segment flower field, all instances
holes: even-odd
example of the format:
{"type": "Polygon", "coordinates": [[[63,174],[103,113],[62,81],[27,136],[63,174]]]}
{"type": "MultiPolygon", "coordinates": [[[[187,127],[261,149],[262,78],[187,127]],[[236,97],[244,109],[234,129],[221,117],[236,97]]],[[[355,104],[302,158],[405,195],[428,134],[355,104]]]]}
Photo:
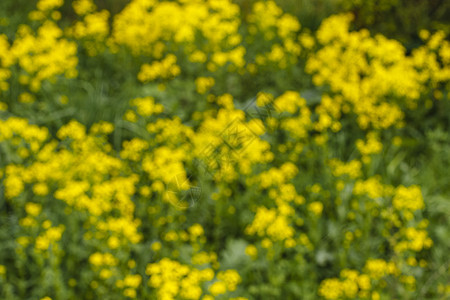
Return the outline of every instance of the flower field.
{"type": "Polygon", "coordinates": [[[0,4],[0,300],[112,299],[372,299],[450,299],[450,94],[450,23],[444,18],[450,7],[445,1],[343,0],[280,0],[276,1],[224,0],[73,0],[2,0],[0,4]]]}

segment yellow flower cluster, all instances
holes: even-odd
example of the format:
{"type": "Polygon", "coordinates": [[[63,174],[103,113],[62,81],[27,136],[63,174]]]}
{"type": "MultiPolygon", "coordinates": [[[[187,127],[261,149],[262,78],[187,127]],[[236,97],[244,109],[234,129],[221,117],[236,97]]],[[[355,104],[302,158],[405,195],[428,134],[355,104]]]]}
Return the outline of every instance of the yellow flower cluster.
{"type": "Polygon", "coordinates": [[[217,256],[215,253],[208,254],[207,252],[202,251],[192,256],[191,260],[192,264],[197,265],[202,265],[211,263],[213,264],[216,262],[217,256]]]}
{"type": "Polygon", "coordinates": [[[402,236],[401,240],[395,245],[394,250],[399,253],[405,252],[406,251],[411,250],[415,252],[419,252],[424,249],[428,249],[433,245],[433,241],[431,239],[428,235],[427,231],[422,229],[417,229],[413,227],[408,227],[406,228],[402,228],[400,232],[402,236]]]}
{"type": "Polygon", "coordinates": [[[85,15],[92,12],[96,9],[96,6],[92,0],[76,0],[72,2],[72,6],[77,15],[85,15]]]}
{"type": "MultiPolygon", "coordinates": [[[[158,298],[163,299],[174,299],[178,298],[185,299],[200,299],[202,293],[202,286],[203,282],[212,281],[215,276],[214,271],[209,268],[199,270],[180,263],[167,258],[164,258],[156,263],[148,264],[146,268],[146,274],[150,276],[148,285],[157,289],[158,298]]],[[[215,296],[226,293],[227,291],[234,291],[237,285],[241,280],[239,274],[234,270],[228,270],[223,272],[218,272],[217,277],[218,281],[214,282],[209,289],[211,293],[215,296]]]]}
{"type": "Polygon", "coordinates": [[[28,214],[32,216],[36,216],[39,215],[42,210],[42,205],[36,203],[28,202],[25,206],[25,210],[27,213],[28,214]]]}
{"type": "Polygon", "coordinates": [[[63,225],[60,225],[56,227],[51,227],[49,228],[43,233],[36,238],[35,246],[37,250],[44,251],[48,250],[51,245],[55,245],[54,243],[60,240],[62,236],[62,234],[64,230],[65,229],[63,225]]]}
{"type": "MultiPolygon", "coordinates": [[[[110,14],[107,10],[103,10],[99,12],[93,12],[84,16],[83,20],[75,22],[72,27],[68,28],[67,34],[79,40],[83,39],[85,48],[90,56],[95,56],[104,49],[104,45],[101,44],[106,38],[109,34],[109,25],[108,21],[110,14]]],[[[81,5],[88,5],[87,4],[80,4],[80,6],[74,6],[79,10],[83,12],[90,10],[90,7],[84,7],[81,5]]]]}
{"type": "Polygon", "coordinates": [[[319,116],[318,121],[314,125],[314,129],[318,131],[324,131],[331,127],[332,132],[336,132],[341,129],[341,125],[338,121],[342,114],[341,111],[345,109],[342,106],[343,100],[341,96],[337,95],[333,97],[333,98],[326,94],[325,93],[322,97],[320,104],[316,108],[316,112],[319,116]]]}
{"type": "Polygon", "coordinates": [[[329,161],[329,164],[332,170],[334,176],[338,177],[346,175],[350,178],[353,179],[357,178],[362,176],[361,163],[359,160],[353,160],[346,163],[341,161],[337,159],[333,159],[329,161]]]}
{"type": "Polygon", "coordinates": [[[196,88],[197,92],[200,94],[205,94],[210,88],[214,86],[215,80],[214,82],[214,78],[210,77],[199,77],[195,80],[196,88]]]}
{"type": "MultiPolygon", "coordinates": [[[[269,260],[275,255],[272,248],[273,242],[280,242],[287,249],[292,248],[299,244],[303,245],[309,249],[314,248],[307,236],[302,233],[298,235],[294,228],[294,223],[299,226],[303,225],[303,219],[296,217],[294,207],[305,204],[305,198],[297,193],[295,186],[289,182],[298,174],[298,169],[293,163],[285,163],[279,169],[273,168],[267,171],[261,173],[257,176],[248,179],[247,185],[251,186],[255,180],[259,184],[259,189],[268,189],[268,195],[277,206],[269,209],[264,206],[257,206],[256,213],[251,224],[246,227],[245,233],[249,235],[255,235],[262,238],[261,244],[262,248],[268,249],[267,256],[269,260]]],[[[312,201],[308,206],[309,210],[318,216],[322,213],[323,205],[320,201],[312,201]]],[[[255,246],[249,246],[246,250],[247,254],[254,258],[257,256],[257,250],[255,246]]]]}
{"type": "Polygon", "coordinates": [[[63,37],[63,32],[54,22],[47,20],[37,31],[36,35],[31,28],[26,25],[21,25],[17,33],[14,42],[11,47],[10,52],[13,58],[18,61],[19,66],[26,72],[22,77],[21,83],[28,85],[31,91],[35,92],[40,89],[42,81],[55,79],[57,75],[65,75],[65,77],[70,78],[77,76],[77,72],[76,67],[78,63],[76,43],[69,41],[63,37]]]}
{"type": "Polygon", "coordinates": [[[150,117],[150,116],[162,113],[164,109],[163,105],[155,103],[155,99],[152,97],[145,97],[141,98],[137,98],[130,101],[131,106],[135,106],[137,113],[141,116],[146,117],[150,117]]]}
{"type": "Polygon", "coordinates": [[[276,209],[268,209],[264,207],[259,207],[253,220],[252,224],[246,229],[246,233],[251,235],[256,234],[261,237],[268,235],[273,241],[284,240],[293,237],[294,233],[294,229],[290,227],[286,215],[277,215],[276,209]]]}
{"type": "Polygon", "coordinates": [[[394,196],[392,200],[392,203],[395,208],[400,211],[403,210],[412,212],[416,210],[424,209],[424,202],[420,187],[415,185],[409,186],[411,187],[400,186],[396,188],[394,196]]]}
{"type": "Polygon", "coordinates": [[[363,157],[361,158],[365,162],[369,162],[370,160],[370,155],[380,153],[382,150],[383,146],[381,142],[380,142],[376,132],[369,132],[366,138],[366,142],[360,139],[359,138],[356,142],[356,146],[359,151],[363,157]]]}
{"type": "Polygon", "coordinates": [[[413,59],[405,54],[405,50],[401,44],[394,40],[390,40],[380,35],[371,37],[367,29],[356,32],[349,32],[350,23],[353,17],[349,14],[342,14],[330,17],[323,22],[317,33],[317,38],[322,48],[308,59],[306,69],[309,73],[313,73],[313,80],[316,85],[328,84],[332,92],[343,97],[343,103],[347,104],[358,117],[357,121],[360,127],[365,129],[370,126],[374,128],[387,128],[394,125],[400,125],[403,118],[402,106],[394,101],[386,101],[387,98],[404,99],[406,105],[417,102],[423,89],[423,78],[416,68],[413,59]]]}
{"type": "Polygon", "coordinates": [[[110,266],[110,267],[115,266],[118,264],[118,260],[110,253],[103,253],[97,252],[90,255],[89,260],[90,264],[95,267],[110,266]]]}
{"type": "MultiPolygon", "coordinates": [[[[279,121],[279,128],[287,131],[291,135],[298,140],[306,138],[308,135],[308,133],[312,126],[311,113],[309,109],[306,104],[306,100],[300,96],[298,92],[291,91],[287,91],[275,99],[273,101],[276,112],[280,113],[282,117],[279,121]],[[282,113],[288,113],[288,115],[282,113]]],[[[269,119],[268,122],[270,124],[276,121],[269,119]]]]}
{"type": "Polygon", "coordinates": [[[23,92],[25,93],[21,93],[18,98],[18,101],[22,103],[32,103],[36,100],[35,99],[34,95],[27,92],[23,92]]]}
{"type": "Polygon", "coordinates": [[[94,124],[93,124],[91,128],[90,129],[90,133],[96,135],[96,134],[103,135],[107,135],[112,133],[114,129],[114,125],[108,122],[102,121],[99,122],[94,124]]]}
{"type": "MultiPolygon", "coordinates": [[[[9,89],[9,84],[7,81],[10,77],[11,76],[11,72],[9,69],[10,65],[14,64],[14,59],[10,53],[10,46],[6,35],[2,34],[0,34],[0,96],[2,91],[5,91],[9,89]]],[[[0,103],[0,110],[4,110],[5,108],[2,109],[1,102],[0,103]]]]}
{"type": "Polygon", "coordinates": [[[341,298],[342,292],[341,282],[337,278],[333,278],[331,279],[327,279],[323,280],[319,288],[319,295],[327,299],[337,299],[341,298]]]}
{"type": "MultiPolygon", "coordinates": [[[[55,199],[61,200],[67,207],[65,211],[68,215],[74,210],[86,213],[89,217],[84,224],[86,231],[83,237],[87,240],[95,239],[101,240],[113,251],[118,251],[123,247],[127,248],[131,244],[137,243],[143,238],[138,230],[141,222],[134,217],[135,205],[131,198],[136,193],[135,188],[138,177],[132,174],[128,176],[121,175],[119,170],[127,170],[120,160],[108,154],[111,150],[110,145],[105,144],[106,134],[111,132],[113,128],[111,124],[104,122],[92,125],[91,133],[87,133],[85,127],[77,122],[73,121],[62,127],[57,133],[58,138],[67,142],[64,148],[57,150],[58,142],[54,140],[48,141],[48,135],[47,130],[30,124],[25,120],[16,118],[10,118],[5,121],[0,121],[0,141],[9,142],[19,150],[28,145],[30,154],[23,158],[28,160],[26,167],[12,164],[6,166],[4,183],[5,187],[5,196],[12,201],[23,192],[26,185],[32,185],[37,203],[28,203],[25,207],[28,216],[20,220],[20,224],[24,227],[34,226],[37,222],[32,218],[38,216],[42,208],[43,196],[52,193],[55,199]]],[[[47,220],[42,225],[45,230],[35,239],[35,246],[36,250],[45,252],[50,246],[55,250],[64,230],[63,226],[50,227],[51,222],[47,220]]],[[[93,266],[100,266],[104,264],[112,267],[118,263],[117,259],[111,259],[111,254],[104,254],[96,253],[91,256],[90,261],[93,266]]],[[[98,268],[99,275],[103,278],[107,278],[113,275],[112,269],[98,268]]],[[[24,246],[28,245],[28,240],[21,239],[19,243],[24,246]]],[[[134,294],[128,290],[129,295],[134,294]]]]}
{"type": "Polygon", "coordinates": [[[23,169],[19,167],[12,166],[8,166],[5,173],[6,177],[4,181],[5,191],[5,197],[10,199],[18,196],[23,192],[24,188],[24,184],[20,175],[23,169]]]}
{"type": "Polygon", "coordinates": [[[374,176],[364,180],[360,180],[356,181],[354,186],[353,193],[355,195],[366,195],[373,199],[377,199],[383,197],[392,195],[393,191],[393,187],[388,185],[384,185],[381,181],[380,176],[374,176]]]}
{"type": "Polygon", "coordinates": [[[137,294],[136,289],[140,286],[142,282],[142,278],[141,275],[137,274],[129,274],[122,280],[117,280],[115,285],[119,288],[124,288],[123,295],[130,298],[136,298],[137,294]]]}
{"type": "Polygon", "coordinates": [[[374,285],[378,285],[378,281],[374,282],[372,280],[378,280],[388,275],[400,276],[400,272],[394,262],[387,262],[381,259],[368,259],[364,268],[364,273],[361,273],[356,270],[348,269],[343,269],[340,273],[340,278],[329,278],[322,281],[319,287],[319,295],[327,299],[353,299],[357,298],[368,299],[379,299],[379,293],[374,289],[374,285]]]}
{"type": "Polygon", "coordinates": [[[48,131],[46,128],[42,128],[35,125],[28,124],[28,122],[24,119],[19,118],[15,117],[11,117],[5,120],[0,120],[0,142],[7,141],[11,141],[18,148],[18,152],[20,152],[20,149],[26,145],[28,145],[31,151],[35,152],[39,150],[40,148],[48,138],[48,131]]]}
{"type": "Polygon", "coordinates": [[[212,63],[211,68],[221,63],[221,56],[225,55],[225,60],[229,60],[228,55],[243,55],[239,52],[234,54],[222,51],[226,49],[231,50],[242,40],[238,33],[239,21],[239,7],[235,4],[228,0],[176,1],[151,1],[133,0],[114,18],[112,39],[117,45],[126,45],[136,54],[143,53],[159,59],[165,50],[174,51],[179,49],[190,57],[192,61],[205,63],[205,59],[208,54],[215,54],[216,57],[212,63]],[[201,44],[196,44],[196,34],[203,37],[201,44]],[[150,47],[147,45],[155,45],[150,47]]]}
{"type": "Polygon", "coordinates": [[[254,179],[249,180],[248,184],[250,185],[256,182],[259,182],[260,187],[264,189],[268,188],[271,186],[275,186],[280,185],[285,182],[293,178],[297,175],[299,171],[297,167],[292,163],[288,162],[284,164],[278,169],[276,168],[271,168],[271,169],[260,174],[254,179]]]}
{"type": "Polygon", "coordinates": [[[251,42],[258,38],[262,38],[272,42],[270,48],[265,52],[259,52],[263,49],[259,49],[258,53],[255,57],[255,62],[257,66],[274,65],[281,69],[286,69],[287,67],[296,63],[301,51],[301,47],[297,41],[297,34],[301,27],[299,21],[293,16],[287,13],[283,13],[282,9],[277,5],[275,1],[258,1],[253,6],[252,12],[248,15],[249,33],[248,41],[251,42]]]}
{"type": "Polygon", "coordinates": [[[209,289],[214,296],[219,296],[217,295],[223,294],[228,291],[235,291],[237,286],[241,281],[241,278],[238,272],[234,270],[229,270],[222,272],[218,272],[217,277],[218,281],[217,281],[211,285],[209,289]]]}
{"type": "Polygon", "coordinates": [[[43,11],[53,10],[53,9],[61,7],[64,3],[64,1],[62,0],[39,0],[37,4],[37,6],[38,10],[43,11]]]}
{"type": "Polygon", "coordinates": [[[311,211],[314,215],[319,216],[320,216],[323,210],[323,204],[321,202],[317,201],[312,201],[308,206],[308,210],[311,211]]]}
{"type": "Polygon", "coordinates": [[[73,34],[75,38],[80,39],[89,36],[102,40],[109,32],[108,20],[109,16],[109,12],[103,9],[102,11],[95,13],[90,14],[85,17],[83,22],[75,22],[73,29],[73,34]]]}
{"type": "Polygon", "coordinates": [[[149,149],[149,145],[147,141],[137,138],[133,138],[132,140],[128,141],[124,141],[123,145],[123,149],[120,153],[120,157],[124,159],[128,159],[132,161],[140,161],[145,150],[149,149]]]}
{"type": "Polygon", "coordinates": [[[270,145],[259,137],[264,133],[264,126],[259,118],[246,121],[244,112],[233,107],[232,96],[226,95],[217,98],[217,102],[227,107],[212,111],[210,116],[205,117],[198,130],[192,140],[195,150],[195,156],[202,159],[205,166],[212,171],[214,171],[214,179],[218,181],[232,182],[237,179],[238,174],[236,169],[236,165],[242,174],[250,174],[252,165],[269,161],[273,158],[269,150],[270,145]]]}
{"type": "Polygon", "coordinates": [[[164,59],[160,61],[156,61],[151,64],[143,64],[140,71],[138,75],[138,79],[142,82],[152,81],[158,78],[165,79],[169,79],[175,77],[179,75],[181,71],[180,67],[176,64],[176,60],[177,60],[176,56],[172,54],[168,54],[164,59]]]}
{"type": "Polygon", "coordinates": [[[439,30],[432,35],[427,31],[423,30],[420,35],[423,40],[426,41],[426,44],[412,51],[412,58],[416,67],[420,72],[421,79],[425,82],[429,81],[433,88],[437,88],[439,83],[443,83],[448,85],[450,78],[450,43],[444,31],[439,30]]]}
{"type": "Polygon", "coordinates": [[[144,171],[148,173],[149,177],[153,180],[159,180],[163,183],[168,184],[174,179],[174,176],[179,176],[179,181],[182,183],[187,180],[184,167],[183,162],[187,160],[187,154],[182,151],[181,149],[175,150],[168,147],[161,147],[154,150],[154,153],[145,156],[142,162],[142,167],[144,171]],[[161,170],[157,172],[154,170],[161,170]]]}
{"type": "Polygon", "coordinates": [[[188,126],[184,125],[178,117],[175,117],[171,119],[161,118],[153,122],[149,122],[146,127],[147,131],[155,138],[149,141],[154,146],[158,145],[162,145],[169,146],[174,148],[180,147],[184,148],[189,147],[189,142],[192,138],[194,134],[192,129],[188,126]]]}
{"type": "Polygon", "coordinates": [[[256,259],[258,254],[258,252],[257,248],[253,245],[248,245],[245,250],[245,254],[249,256],[253,259],[256,259]]]}
{"type": "Polygon", "coordinates": [[[381,259],[369,259],[366,263],[364,268],[367,274],[372,278],[377,280],[382,278],[385,276],[392,274],[397,274],[399,271],[394,262],[387,262],[381,259]]]}

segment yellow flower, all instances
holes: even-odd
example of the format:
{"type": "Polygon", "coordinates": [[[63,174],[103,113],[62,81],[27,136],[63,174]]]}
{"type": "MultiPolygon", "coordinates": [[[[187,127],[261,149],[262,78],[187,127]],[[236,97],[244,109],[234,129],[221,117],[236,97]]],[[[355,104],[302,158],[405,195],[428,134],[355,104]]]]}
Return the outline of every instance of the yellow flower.
{"type": "Polygon", "coordinates": [[[65,1],[61,0],[39,0],[39,1],[37,4],[37,8],[42,11],[51,10],[59,7],[63,5],[65,1]]]}
{"type": "Polygon", "coordinates": [[[365,268],[367,271],[368,275],[375,279],[379,279],[383,277],[387,274],[387,262],[381,259],[368,259],[366,263],[365,268]]]}
{"type": "Polygon", "coordinates": [[[26,247],[29,243],[30,245],[30,238],[25,236],[21,236],[16,239],[17,243],[23,247],[26,247]]]}
{"type": "Polygon", "coordinates": [[[135,107],[136,107],[137,111],[138,114],[145,117],[148,117],[154,114],[160,114],[164,109],[164,107],[160,104],[155,104],[155,101],[153,97],[146,97],[142,98],[137,98],[130,101],[130,104],[135,107]]]}
{"type": "Polygon", "coordinates": [[[93,265],[95,266],[99,266],[103,264],[103,257],[101,253],[97,252],[93,254],[89,257],[89,262],[93,265]]]}
{"type": "Polygon", "coordinates": [[[125,296],[131,298],[135,298],[137,297],[137,293],[135,289],[130,288],[126,288],[128,289],[125,289],[123,293],[124,295],[125,296]]]}
{"type": "Polygon", "coordinates": [[[25,204],[25,209],[28,214],[32,216],[36,216],[39,215],[42,209],[42,207],[41,205],[36,203],[29,202],[25,204]]]}
{"type": "Polygon", "coordinates": [[[335,299],[339,299],[341,296],[343,292],[341,282],[336,278],[332,278],[330,279],[326,279],[322,281],[319,287],[319,295],[320,295],[325,298],[330,300],[335,299]]]}
{"type": "Polygon", "coordinates": [[[248,245],[245,250],[245,253],[252,258],[255,259],[258,253],[257,248],[253,245],[248,245]]]}
{"type": "Polygon", "coordinates": [[[396,188],[394,197],[392,201],[394,207],[398,210],[408,210],[412,211],[422,209],[424,208],[424,203],[423,198],[420,187],[416,186],[417,185],[413,185],[409,187],[400,186],[396,188]]]}
{"type": "Polygon", "coordinates": [[[115,236],[111,236],[108,240],[108,247],[112,249],[117,249],[120,245],[120,240],[115,236]]]}
{"type": "Polygon", "coordinates": [[[419,37],[423,40],[427,40],[430,36],[430,32],[427,30],[423,29],[419,31],[419,37]]]}
{"type": "Polygon", "coordinates": [[[214,283],[209,287],[209,291],[215,296],[219,296],[218,295],[226,293],[227,289],[225,283],[221,281],[218,281],[214,283]]]}
{"type": "Polygon", "coordinates": [[[201,225],[197,223],[193,225],[188,229],[188,230],[192,237],[198,237],[204,234],[204,231],[201,225]]]}
{"type": "Polygon", "coordinates": [[[200,94],[205,94],[214,84],[215,83],[214,78],[210,77],[198,77],[195,81],[197,92],[200,94]]]}
{"type": "Polygon", "coordinates": [[[111,277],[112,275],[112,271],[108,269],[102,269],[100,272],[100,277],[103,279],[107,279],[111,277]]]}
{"type": "Polygon", "coordinates": [[[266,238],[262,240],[261,245],[262,247],[267,249],[268,248],[272,247],[273,244],[271,240],[267,238],[266,238]]]}
{"type": "Polygon", "coordinates": [[[202,269],[201,274],[202,280],[209,281],[213,279],[214,277],[214,271],[210,268],[208,268],[203,270],[202,269]]]}
{"type": "Polygon", "coordinates": [[[31,93],[24,92],[19,95],[19,102],[26,103],[32,103],[36,100],[35,99],[34,95],[30,94],[31,93]]]}
{"type": "Polygon", "coordinates": [[[124,115],[124,120],[134,123],[137,122],[138,119],[136,114],[131,110],[127,110],[124,115]]]}
{"type": "Polygon", "coordinates": [[[175,77],[179,75],[181,71],[180,67],[176,64],[177,58],[174,54],[169,54],[161,61],[156,61],[151,64],[143,64],[139,73],[138,74],[138,81],[145,82],[152,81],[158,78],[167,79],[175,77]]]}
{"type": "Polygon", "coordinates": [[[314,193],[319,193],[321,190],[322,189],[320,185],[318,184],[314,184],[311,188],[311,192],[314,193]]]}
{"type": "Polygon", "coordinates": [[[134,288],[138,288],[140,285],[142,281],[142,277],[138,274],[134,274],[136,275],[127,275],[124,279],[124,285],[130,287],[134,288]]]}
{"type": "Polygon", "coordinates": [[[134,260],[129,260],[128,263],[128,267],[131,269],[136,267],[136,261],[134,260]]]}
{"type": "Polygon", "coordinates": [[[317,216],[320,216],[322,212],[323,208],[323,204],[321,202],[315,201],[308,205],[308,209],[312,212],[317,216]]]}
{"type": "Polygon", "coordinates": [[[157,251],[159,251],[162,247],[161,243],[159,242],[155,242],[151,245],[151,249],[156,252],[157,251]]]}
{"type": "MultiPolygon", "coordinates": [[[[362,166],[361,162],[357,160],[353,160],[349,162],[346,163],[336,159],[334,159],[329,162],[330,167],[332,168],[333,174],[334,176],[339,177],[344,175],[348,175],[351,178],[357,178],[361,176],[362,174],[361,170],[362,166]]],[[[341,186],[344,183],[342,182],[341,186]]]]}
{"type": "Polygon", "coordinates": [[[50,220],[46,220],[42,223],[42,227],[45,229],[46,229],[50,228],[51,224],[52,224],[50,220]]]}
{"type": "Polygon", "coordinates": [[[218,279],[226,283],[226,287],[228,291],[233,291],[236,289],[237,283],[238,285],[241,281],[241,278],[239,274],[236,270],[228,270],[224,272],[219,272],[217,276],[218,279]]]}
{"type": "Polygon", "coordinates": [[[45,196],[48,195],[49,192],[47,184],[43,183],[36,183],[33,187],[33,191],[35,195],[41,196],[45,196]]]}
{"type": "Polygon", "coordinates": [[[206,264],[210,262],[210,258],[208,254],[207,253],[202,251],[194,255],[193,256],[191,260],[192,264],[197,265],[201,265],[206,264]]]}
{"type": "Polygon", "coordinates": [[[76,14],[80,15],[84,15],[89,13],[95,10],[97,8],[96,7],[92,0],[76,0],[72,2],[72,5],[76,14]]]}

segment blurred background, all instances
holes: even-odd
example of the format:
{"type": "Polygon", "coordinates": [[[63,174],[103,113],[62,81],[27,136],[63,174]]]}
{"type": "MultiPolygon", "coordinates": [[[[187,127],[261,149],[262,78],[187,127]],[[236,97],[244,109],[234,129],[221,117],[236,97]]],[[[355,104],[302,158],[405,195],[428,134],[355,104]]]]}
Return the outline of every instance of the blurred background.
{"type": "MultiPolygon", "coordinates": [[[[450,1],[442,0],[277,0],[276,3],[286,12],[297,16],[303,26],[313,30],[317,29],[323,19],[332,14],[343,12],[354,12],[356,29],[367,28],[373,33],[381,33],[390,38],[394,38],[400,41],[408,48],[416,46],[419,41],[418,33],[420,29],[437,30],[444,30],[447,34],[450,29],[450,1]]],[[[0,4],[0,17],[8,17],[10,26],[5,27],[3,22],[3,29],[11,35],[13,33],[6,28],[13,28],[20,23],[35,6],[37,0],[2,0],[0,4]]],[[[95,2],[100,9],[107,9],[113,15],[121,11],[129,1],[125,0],[99,0],[95,2]]],[[[234,2],[240,5],[243,15],[248,14],[256,0],[235,0],[234,2]]],[[[62,11],[67,19],[75,18],[70,1],[66,1],[62,11]]]]}

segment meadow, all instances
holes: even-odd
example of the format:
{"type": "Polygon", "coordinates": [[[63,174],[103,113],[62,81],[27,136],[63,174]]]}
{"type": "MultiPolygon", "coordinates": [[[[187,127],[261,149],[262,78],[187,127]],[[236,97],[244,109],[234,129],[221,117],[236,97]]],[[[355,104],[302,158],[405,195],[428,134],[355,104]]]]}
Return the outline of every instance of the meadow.
{"type": "Polygon", "coordinates": [[[249,299],[448,299],[450,295],[450,94],[449,2],[417,0],[280,0],[276,1],[222,0],[73,0],[2,0],[0,4],[0,300],[113,299],[249,299]]]}

